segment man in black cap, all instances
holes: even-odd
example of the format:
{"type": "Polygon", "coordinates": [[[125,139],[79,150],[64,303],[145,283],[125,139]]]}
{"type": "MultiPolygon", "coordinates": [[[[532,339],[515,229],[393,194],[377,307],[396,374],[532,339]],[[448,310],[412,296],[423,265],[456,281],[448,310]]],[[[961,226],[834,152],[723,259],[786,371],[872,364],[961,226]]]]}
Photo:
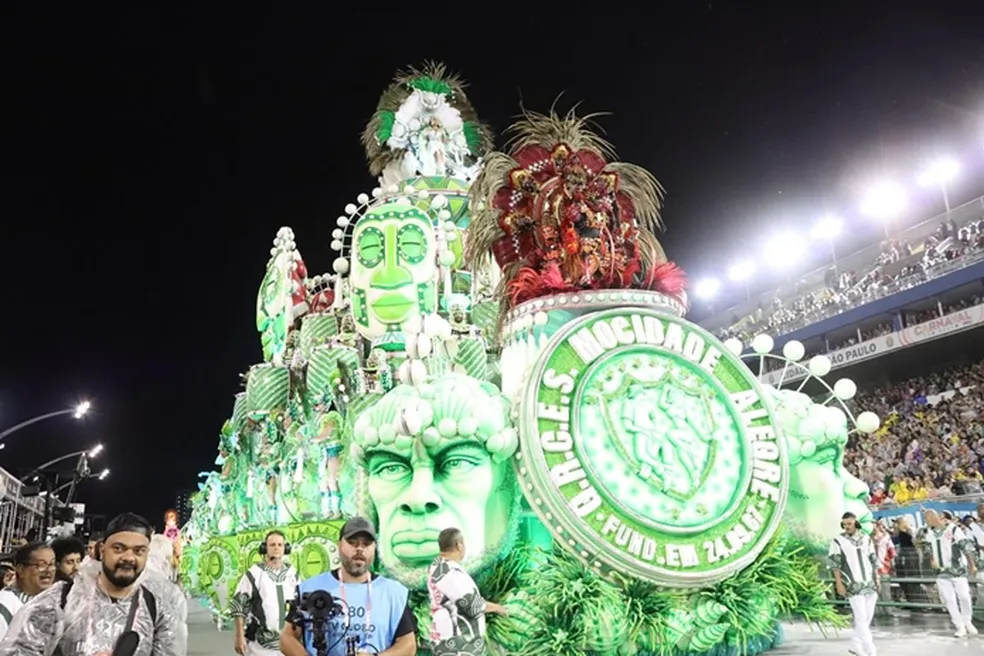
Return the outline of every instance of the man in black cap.
{"type": "Polygon", "coordinates": [[[123,513],[107,524],[103,561],[92,561],[83,566],[74,579],[58,582],[26,604],[16,616],[7,635],[0,644],[0,656],[41,656],[55,652],[65,656],[88,656],[94,654],[106,654],[139,656],[187,656],[186,601],[182,592],[163,575],[145,568],[153,528],[146,519],[132,513],[123,513]]]}
{"type": "MultiPolygon", "coordinates": [[[[306,595],[318,591],[327,591],[343,609],[343,613],[330,621],[326,637],[329,656],[345,656],[349,644],[354,643],[358,655],[378,654],[382,656],[414,656],[416,652],[416,624],[408,603],[408,589],[392,579],[372,574],[370,570],[376,555],[376,531],[372,523],[363,517],[352,517],[341,528],[338,545],[341,567],[304,581],[298,587],[297,599],[300,603],[306,595]]],[[[289,619],[281,635],[280,650],[286,656],[317,656],[311,626],[303,621],[309,614],[297,611],[289,619]]]]}

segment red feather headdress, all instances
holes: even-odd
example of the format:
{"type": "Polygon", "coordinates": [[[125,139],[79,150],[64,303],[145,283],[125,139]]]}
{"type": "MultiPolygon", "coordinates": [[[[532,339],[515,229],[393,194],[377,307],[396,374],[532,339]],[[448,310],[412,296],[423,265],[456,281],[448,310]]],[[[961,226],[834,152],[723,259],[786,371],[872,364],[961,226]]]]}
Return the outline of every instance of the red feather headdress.
{"type": "Polygon", "coordinates": [[[610,145],[585,128],[590,117],[578,118],[571,112],[562,118],[552,112],[548,115],[527,113],[509,130],[513,135],[509,153],[490,153],[471,191],[473,214],[466,257],[479,259],[491,252],[504,273],[503,311],[525,301],[562,292],[590,289],[643,289],[661,292],[686,304],[685,277],[681,269],[667,259],[653,232],[661,226],[662,189],[653,176],[639,166],[616,162],[610,145]]]}

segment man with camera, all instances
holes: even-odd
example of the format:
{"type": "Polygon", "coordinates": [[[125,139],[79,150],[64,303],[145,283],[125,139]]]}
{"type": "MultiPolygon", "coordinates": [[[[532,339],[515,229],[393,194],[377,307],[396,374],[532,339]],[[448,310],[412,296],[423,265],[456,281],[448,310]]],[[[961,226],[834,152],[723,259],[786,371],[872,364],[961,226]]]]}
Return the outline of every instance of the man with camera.
{"type": "Polygon", "coordinates": [[[416,652],[416,624],[408,603],[409,593],[406,587],[394,580],[372,574],[369,569],[376,557],[376,531],[372,523],[365,518],[353,517],[342,526],[338,545],[341,567],[304,581],[299,585],[297,597],[280,638],[280,650],[286,656],[414,656],[416,652]]]}
{"type": "Polygon", "coordinates": [[[283,533],[273,530],[268,533],[258,549],[264,561],[250,567],[241,579],[230,602],[230,612],[234,619],[234,650],[238,655],[274,656],[279,654],[279,636],[286,622],[287,604],[293,599],[297,584],[296,570],[283,560],[290,550],[283,533]]]}

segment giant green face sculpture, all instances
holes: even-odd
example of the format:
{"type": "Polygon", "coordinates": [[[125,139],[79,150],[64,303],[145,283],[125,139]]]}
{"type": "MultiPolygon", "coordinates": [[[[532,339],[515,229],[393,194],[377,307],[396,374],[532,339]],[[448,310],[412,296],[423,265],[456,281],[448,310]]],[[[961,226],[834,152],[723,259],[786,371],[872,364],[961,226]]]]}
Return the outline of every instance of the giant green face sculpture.
{"type": "Polygon", "coordinates": [[[462,375],[450,374],[433,383],[416,388],[404,385],[394,389],[361,417],[354,428],[359,464],[367,474],[359,510],[376,517],[380,528],[379,554],[388,570],[409,585],[418,586],[425,580],[427,567],[438,553],[438,532],[451,526],[462,529],[470,548],[465,566],[473,571],[499,556],[511,539],[517,516],[519,495],[508,459],[517,447],[516,433],[509,423],[506,402],[492,387],[462,375]],[[408,434],[397,435],[395,423],[402,423],[408,434]]]}
{"type": "Polygon", "coordinates": [[[777,417],[785,437],[790,458],[790,486],[785,518],[786,525],[799,536],[815,546],[824,548],[840,531],[840,521],[844,512],[852,512],[858,517],[863,529],[870,532],[874,517],[865,502],[869,490],[863,482],[851,475],[843,465],[844,449],[848,439],[847,416],[838,408],[817,404],[804,394],[789,390],[770,390],[777,417]]]}
{"type": "Polygon", "coordinates": [[[422,210],[408,204],[388,203],[372,209],[359,221],[353,232],[351,272],[352,312],[355,318],[358,332],[364,337],[371,339],[389,332],[397,332],[402,324],[413,317],[434,310],[437,302],[436,265],[437,246],[430,220],[422,210]]]}

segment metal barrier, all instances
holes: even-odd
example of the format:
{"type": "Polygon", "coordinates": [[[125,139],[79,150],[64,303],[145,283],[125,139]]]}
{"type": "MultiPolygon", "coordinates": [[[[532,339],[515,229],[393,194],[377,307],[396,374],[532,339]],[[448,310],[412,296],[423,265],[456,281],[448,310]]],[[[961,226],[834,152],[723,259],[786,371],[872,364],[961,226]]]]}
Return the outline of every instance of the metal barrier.
{"type": "Polygon", "coordinates": [[[33,529],[41,530],[44,514],[44,499],[39,497],[23,497],[22,492],[23,484],[15,477],[4,469],[0,469],[0,527],[0,548],[5,552],[9,550],[10,544],[13,539],[26,537],[33,529]]]}

